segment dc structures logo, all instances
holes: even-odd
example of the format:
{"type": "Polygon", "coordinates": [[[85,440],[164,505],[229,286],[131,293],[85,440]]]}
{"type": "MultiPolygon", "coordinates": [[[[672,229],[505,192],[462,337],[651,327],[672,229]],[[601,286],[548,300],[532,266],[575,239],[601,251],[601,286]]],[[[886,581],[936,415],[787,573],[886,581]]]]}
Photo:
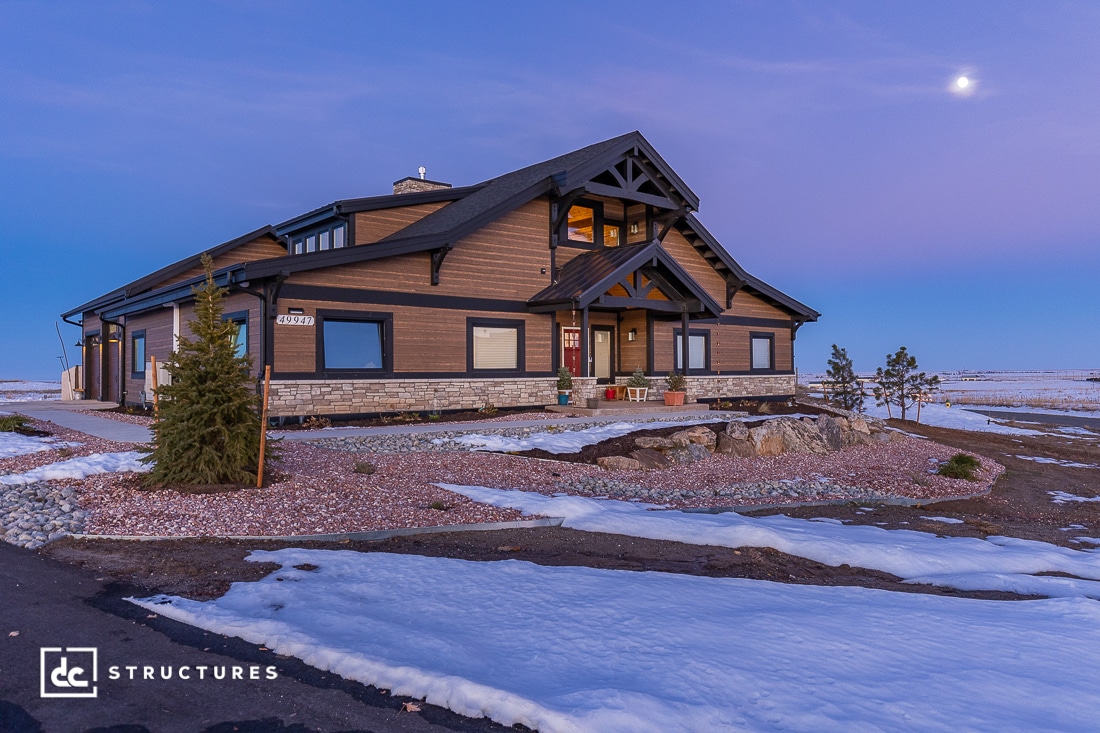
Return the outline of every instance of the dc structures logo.
{"type": "Polygon", "coordinates": [[[87,647],[48,648],[44,647],[40,649],[40,693],[42,698],[97,698],[98,667],[98,655],[97,648],[87,647]]]}

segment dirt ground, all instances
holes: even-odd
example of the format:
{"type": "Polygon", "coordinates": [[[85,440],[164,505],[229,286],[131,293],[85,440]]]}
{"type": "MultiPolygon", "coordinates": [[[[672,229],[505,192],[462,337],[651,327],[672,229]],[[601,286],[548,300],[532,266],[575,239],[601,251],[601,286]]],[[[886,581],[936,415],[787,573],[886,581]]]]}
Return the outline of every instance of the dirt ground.
{"type": "MultiPolygon", "coordinates": [[[[65,539],[39,550],[62,561],[93,569],[99,576],[153,591],[209,600],[224,593],[231,582],[255,580],[276,569],[273,565],[244,562],[249,550],[287,547],[404,553],[475,560],[519,559],[546,565],[569,565],[641,571],[660,571],[719,577],[739,577],[818,585],[853,585],[899,591],[994,599],[1023,598],[1010,593],[970,592],[907,584],[886,573],[846,566],[832,567],[764,548],[723,548],[576,531],[559,527],[419,535],[372,542],[291,542],[219,540],[121,541],[65,539]]],[[[1071,467],[1019,459],[1018,454],[1100,466],[1100,439],[1047,436],[1007,436],[940,429],[893,421],[895,427],[1000,461],[1007,469],[986,497],[911,507],[864,504],[782,509],[783,514],[798,517],[829,517],[894,529],[910,529],[946,535],[982,537],[996,534],[1044,541],[1081,549],[1071,541],[1076,536],[1100,536],[1100,502],[1052,503],[1049,491],[1059,490],[1085,497],[1100,496],[1100,469],[1071,467]],[[932,516],[962,519],[962,524],[947,524],[922,518],[932,516]]],[[[779,513],[767,509],[755,515],[779,513]]]]}

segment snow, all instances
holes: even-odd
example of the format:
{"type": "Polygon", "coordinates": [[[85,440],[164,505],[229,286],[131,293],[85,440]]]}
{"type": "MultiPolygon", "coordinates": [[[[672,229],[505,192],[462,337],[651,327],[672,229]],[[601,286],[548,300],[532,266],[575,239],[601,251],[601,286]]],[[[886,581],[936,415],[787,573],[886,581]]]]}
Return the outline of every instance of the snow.
{"type": "Polygon", "coordinates": [[[1052,501],[1056,504],[1064,504],[1070,502],[1100,502],[1100,497],[1084,497],[1059,490],[1046,492],[1053,497],[1052,501]]]}
{"type": "Polygon", "coordinates": [[[232,635],[352,679],[507,725],[521,723],[542,732],[797,731],[1061,731],[1094,729],[1100,679],[1100,603],[1077,598],[1014,602],[982,601],[844,587],[820,587],[753,580],[538,565],[518,561],[482,562],[404,555],[290,549],[251,553],[250,561],[278,563],[284,568],[257,582],[235,583],[224,597],[207,602],[164,596],[133,601],[150,611],[218,633],[232,635]],[[306,562],[319,567],[312,572],[292,568],[306,562]]]}
{"type": "Polygon", "coordinates": [[[1016,455],[1015,457],[1022,460],[1030,461],[1039,463],[1059,465],[1064,467],[1087,468],[1100,468],[1100,466],[1093,464],[1086,464],[1060,459],[1045,457],[1040,457],[1020,455],[1016,455]]]}
{"type": "Polygon", "coordinates": [[[13,402],[55,400],[60,399],[61,383],[57,381],[0,380],[0,403],[13,402]]]}
{"type": "Polygon", "coordinates": [[[964,523],[964,520],[956,518],[937,516],[922,516],[921,519],[949,524],[960,524],[964,523]]]}
{"type": "Polygon", "coordinates": [[[0,459],[24,455],[65,447],[74,447],[79,445],[78,443],[62,442],[49,438],[26,436],[13,432],[0,432],[0,459]]]}
{"type": "Polygon", "coordinates": [[[696,419],[681,421],[664,421],[657,423],[616,422],[578,430],[536,432],[525,438],[518,438],[501,435],[486,435],[475,433],[454,438],[453,442],[469,446],[475,450],[499,452],[520,452],[535,449],[540,449],[550,453],[560,454],[577,452],[587,446],[642,430],[681,425],[685,426],[718,421],[722,419],[696,419]]]}
{"type": "MultiPolygon", "coordinates": [[[[654,505],[577,497],[549,497],[537,493],[440,484],[444,488],[482,503],[519,509],[526,514],[565,518],[562,526],[580,530],[726,547],[767,547],[832,566],[846,564],[890,573],[911,582],[931,583],[969,590],[1008,590],[1040,595],[1061,595],[1069,592],[1059,578],[1034,576],[1042,572],[1059,572],[1090,580],[1100,580],[1100,555],[1037,541],[995,536],[985,539],[941,536],[910,530],[887,530],[873,525],[847,525],[781,516],[748,517],[732,512],[713,514],[658,511],[654,505]]],[[[1077,584],[1076,593],[1100,599],[1100,584],[1077,584]]]]}
{"type": "Polygon", "coordinates": [[[101,453],[67,460],[36,468],[21,474],[0,475],[0,485],[21,485],[51,480],[72,479],[81,479],[91,475],[106,473],[125,472],[141,473],[150,471],[150,467],[139,461],[145,454],[134,451],[114,453],[101,453]]]}
{"type": "MultiPolygon", "coordinates": [[[[1044,435],[1041,431],[1007,426],[997,423],[995,419],[954,406],[949,408],[942,404],[931,403],[922,405],[920,413],[920,424],[953,429],[986,432],[1011,435],[1044,435]]],[[[886,407],[876,405],[874,397],[865,399],[865,413],[871,416],[886,419],[891,414],[895,417],[900,417],[900,410],[895,406],[891,406],[889,414],[886,407]]],[[[915,420],[917,413],[915,407],[907,411],[907,419],[915,420]]]]}

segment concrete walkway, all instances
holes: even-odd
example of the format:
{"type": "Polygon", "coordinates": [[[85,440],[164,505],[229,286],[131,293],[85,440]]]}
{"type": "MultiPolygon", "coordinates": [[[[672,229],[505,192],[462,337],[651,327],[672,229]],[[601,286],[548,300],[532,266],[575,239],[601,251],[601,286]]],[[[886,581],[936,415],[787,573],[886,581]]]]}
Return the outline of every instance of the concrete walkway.
{"type": "Polygon", "coordinates": [[[148,443],[152,438],[151,431],[146,427],[79,412],[77,410],[107,409],[117,407],[115,403],[106,403],[90,401],[34,401],[24,402],[0,403],[0,411],[17,413],[35,419],[45,421],[89,435],[117,442],[148,443]]]}

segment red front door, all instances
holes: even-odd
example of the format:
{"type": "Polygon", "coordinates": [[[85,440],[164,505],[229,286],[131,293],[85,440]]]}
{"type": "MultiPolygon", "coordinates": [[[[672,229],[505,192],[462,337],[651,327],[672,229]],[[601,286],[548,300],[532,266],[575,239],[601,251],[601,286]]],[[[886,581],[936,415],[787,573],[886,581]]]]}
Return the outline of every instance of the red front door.
{"type": "Polygon", "coordinates": [[[563,327],[561,340],[562,346],[562,356],[561,363],[568,368],[573,376],[578,376],[581,374],[580,367],[581,363],[580,346],[580,328],[563,327]]]}

